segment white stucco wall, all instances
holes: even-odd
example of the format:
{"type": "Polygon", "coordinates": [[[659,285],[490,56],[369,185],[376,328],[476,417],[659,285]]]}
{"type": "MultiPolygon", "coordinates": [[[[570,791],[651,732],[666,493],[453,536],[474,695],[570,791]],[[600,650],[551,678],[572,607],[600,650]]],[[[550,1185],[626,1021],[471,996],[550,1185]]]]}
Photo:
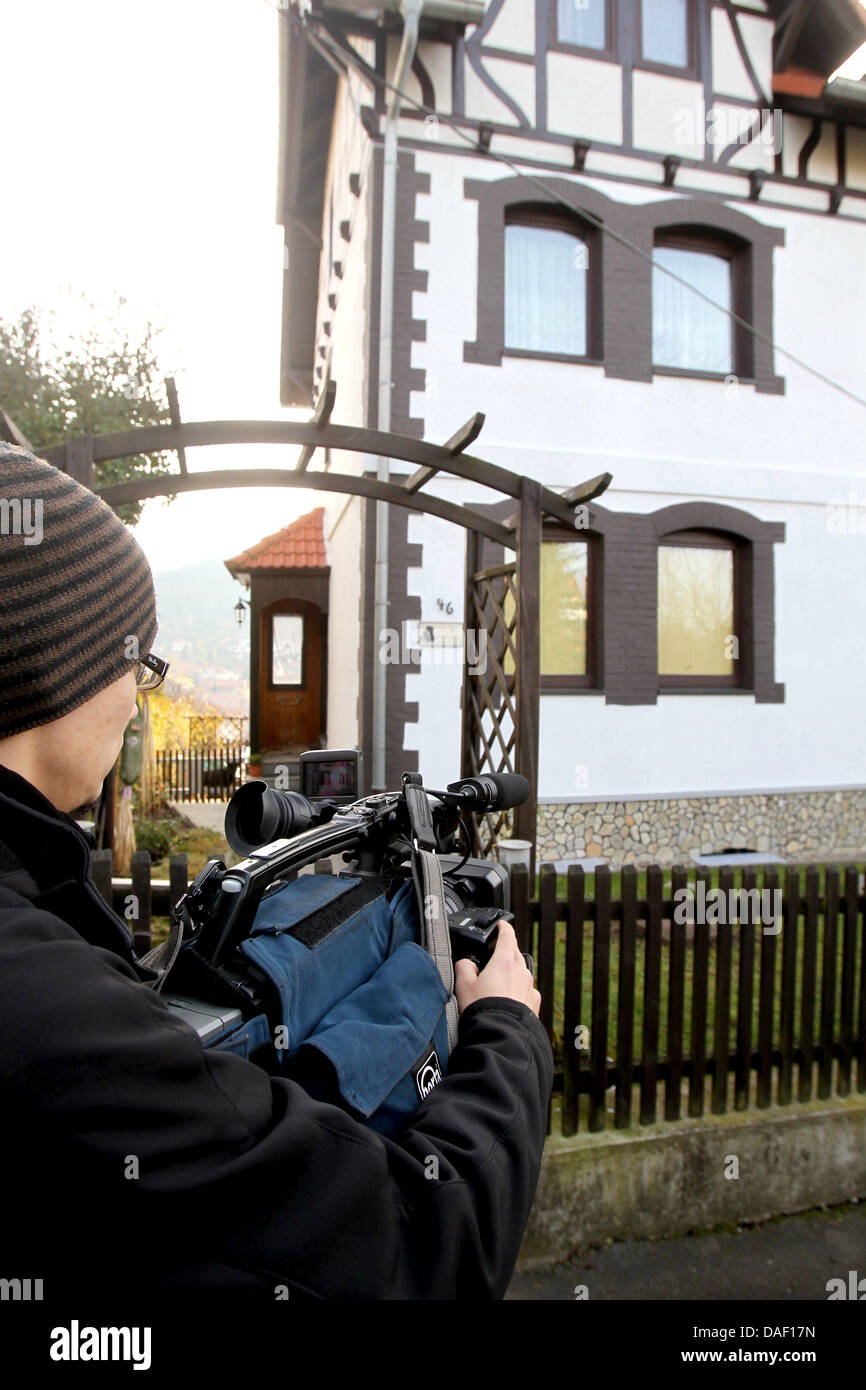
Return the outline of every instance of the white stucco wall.
{"type": "MultiPolygon", "coordinates": [[[[737,506],[761,519],[785,522],[788,539],[776,547],[776,679],[785,684],[785,704],[757,705],[749,695],[661,696],[656,706],[611,706],[598,694],[541,697],[540,795],[557,798],[863,785],[866,781],[866,736],[861,732],[866,650],[860,638],[866,617],[866,457],[863,409],[778,352],[774,368],[787,382],[784,396],[757,394],[751,386],[665,377],[644,384],[606,378],[603,368],[508,357],[499,368],[464,363],[463,344],[476,338],[477,202],[463,196],[463,179],[507,177],[503,166],[442,148],[455,140],[445,129],[416,154],[417,169],[431,175],[431,193],[417,198],[416,216],[430,222],[430,243],[415,247],[415,265],[429,271],[428,293],[414,295],[414,313],[427,321],[426,341],[412,344],[412,364],[427,372],[427,391],[412,393],[410,412],[425,419],[425,438],[441,441],[477,409],[488,419],[473,452],[560,489],[607,469],[615,481],[602,503],[612,510],[647,511],[702,498],[737,506]],[[851,502],[849,512],[830,511],[832,504],[851,502]]],[[[862,273],[862,228],[826,214],[826,193],[767,184],[760,202],[735,205],[749,216],[786,230],[786,245],[774,252],[775,339],[822,372],[862,394],[866,371],[866,278],[862,273]]],[[[366,183],[360,202],[348,196],[348,171],[361,166],[365,139],[345,106],[332,148],[332,174],[342,202],[334,215],[354,218],[330,351],[331,372],[340,385],[335,420],[360,421],[365,413],[366,183]]],[[[329,648],[329,742],[356,743],[360,504],[329,499],[326,531],[331,532],[332,602],[329,648]]],[[[419,720],[404,732],[428,785],[441,785],[459,770],[461,667],[427,651],[406,682],[406,699],[419,702],[419,720]]],[[[617,143],[621,116],[620,69],[572,55],[550,54],[547,73],[551,129],[617,143]]],[[[706,119],[701,87],[690,80],[637,71],[632,77],[636,129],[645,148],[699,155],[697,137],[706,119]],[[684,111],[694,113],[695,150],[672,134],[684,111]]],[[[442,621],[440,601],[462,611],[465,535],[442,521],[419,515],[410,517],[409,541],[423,544],[423,564],[408,574],[408,590],[421,600],[422,622],[442,621]]],[[[583,181],[630,204],[678,194],[602,178],[601,172],[661,178],[659,166],[591,150],[583,181]]],[[[729,194],[745,192],[744,170],[772,166],[772,151],[757,141],[737,152],[730,172],[687,171],[691,185],[729,194]]],[[[717,93],[750,97],[726,14],[716,9],[714,75],[717,93]]],[[[769,92],[772,32],[762,0],[750,0],[746,39],[759,79],[769,92]]],[[[501,48],[531,49],[529,6],[509,0],[487,41],[501,48]]],[[[534,118],[534,81],[531,67],[494,58],[489,70],[534,118]]],[[[503,104],[467,71],[467,113],[509,125],[514,120],[503,104]]],[[[809,162],[808,176],[836,183],[835,145],[829,126],[809,162]]],[[[459,502],[497,500],[485,491],[440,476],[426,490],[459,502]]],[[[860,170],[866,187],[866,141],[849,140],[849,170],[860,170]]],[[[436,44],[430,47],[438,100],[448,85],[436,44]]],[[[342,457],[336,467],[359,470],[370,460],[342,457]]],[[[529,153],[555,159],[556,146],[527,147],[529,153]]],[[[796,156],[787,149],[783,171],[796,175],[796,156]]],[[[517,134],[497,139],[519,154],[517,134]]]]}
{"type": "MultiPolygon", "coordinates": [[[[333,327],[329,338],[319,334],[329,356],[323,360],[338,389],[331,419],[334,424],[355,424],[365,419],[368,384],[364,345],[368,330],[368,287],[372,202],[372,165],[369,140],[357,121],[343,83],[338,84],[338,105],[332,138],[323,222],[323,243],[327,248],[329,193],[333,189],[333,223],[344,270],[342,280],[330,275],[330,258],[323,253],[320,278],[318,322],[329,319],[333,327]],[[349,174],[355,172],[361,175],[360,196],[350,193],[349,174]],[[351,241],[340,240],[339,223],[345,218],[351,222],[351,241]],[[328,293],[337,294],[336,310],[327,306],[328,293]]],[[[324,528],[330,563],[327,694],[327,741],[330,747],[355,747],[358,742],[358,621],[361,581],[361,501],[341,493],[318,492],[317,497],[325,508],[324,528]]],[[[370,465],[367,456],[335,451],[330,465],[336,473],[357,473],[370,465]]],[[[324,467],[321,452],[311,461],[314,470],[324,467]]],[[[365,90],[356,83],[356,97],[363,99],[365,90]]]]}
{"type": "Polygon", "coordinates": [[[548,125],[550,130],[610,143],[620,143],[622,139],[622,91],[623,73],[620,65],[577,55],[552,52],[547,54],[548,125]]]}
{"type": "Polygon", "coordinates": [[[358,743],[357,703],[359,690],[358,651],[358,618],[360,593],[361,499],[340,496],[338,513],[325,528],[331,562],[328,644],[327,741],[331,748],[356,747],[358,743]]]}
{"type": "MultiPolygon", "coordinates": [[[[427,784],[439,788],[460,776],[462,649],[442,649],[421,651],[421,663],[406,680],[406,699],[419,701],[419,720],[417,725],[406,725],[404,747],[419,751],[419,768],[427,784]]],[[[464,569],[464,536],[456,527],[435,517],[413,514],[409,518],[408,542],[423,544],[423,564],[408,571],[408,592],[421,598],[421,621],[432,623],[461,621],[463,616],[464,569]],[[453,613],[446,613],[450,603],[453,613]]]]}
{"type": "MultiPolygon", "coordinates": [[[[547,0],[506,0],[487,34],[486,41],[495,47],[529,53],[535,52],[535,3],[545,4],[547,0]]],[[[467,26],[467,38],[475,31],[475,26],[467,26]]]]}
{"type": "MultiPolygon", "coordinates": [[[[425,418],[425,437],[444,440],[473,411],[484,410],[488,421],[473,452],[562,489],[607,468],[615,477],[604,506],[639,512],[698,498],[725,502],[787,526],[787,541],[776,547],[776,679],[787,687],[784,705],[758,705],[749,695],[661,696],[656,706],[606,706],[603,695],[543,696],[541,713],[540,794],[548,797],[852,785],[866,783],[866,746],[859,693],[866,682],[866,650],[858,637],[866,625],[866,451],[862,408],[778,354],[775,369],[787,379],[785,396],[759,395],[749,386],[660,377],[649,385],[606,378],[602,368],[508,357],[499,368],[463,363],[463,342],[475,338],[477,203],[463,198],[462,178],[483,176],[479,161],[422,152],[417,167],[431,174],[431,194],[418,199],[418,216],[430,219],[430,243],[417,249],[416,262],[429,270],[428,294],[416,297],[416,311],[427,318],[427,340],[413,347],[413,362],[437,381],[435,395],[412,394],[412,410],[425,418]],[[829,506],[853,496],[864,534],[833,534],[844,521],[829,506]]],[[[857,392],[866,374],[866,291],[858,226],[757,204],[748,213],[786,230],[786,245],[775,252],[775,339],[857,392]]],[[[420,699],[414,742],[426,780],[445,775],[460,753],[459,674],[439,668],[407,682],[407,697],[420,699]]],[[[413,519],[410,538],[424,541],[424,568],[410,573],[410,591],[420,594],[425,618],[447,575],[462,588],[463,538],[440,523],[413,519]]],[[[483,495],[459,482],[439,479],[430,489],[457,501],[483,495]]],[[[629,202],[647,197],[646,190],[622,188],[629,202]]],[[[621,191],[598,181],[610,197],[621,191]]]]}
{"type": "MultiPolygon", "coordinates": [[[[866,535],[835,535],[826,529],[831,514],[822,506],[764,501],[759,507],[746,498],[730,500],[766,519],[786,522],[786,542],[776,546],[776,678],[785,684],[785,704],[756,704],[750,695],[660,696],[657,706],[606,707],[603,696],[542,697],[540,721],[540,792],[548,796],[633,794],[863,785],[866,780],[866,736],[862,731],[862,684],[866,671],[862,650],[849,640],[866,625],[866,535]]],[[[630,510],[652,509],[660,503],[656,494],[631,494],[615,501],[630,510]]]]}

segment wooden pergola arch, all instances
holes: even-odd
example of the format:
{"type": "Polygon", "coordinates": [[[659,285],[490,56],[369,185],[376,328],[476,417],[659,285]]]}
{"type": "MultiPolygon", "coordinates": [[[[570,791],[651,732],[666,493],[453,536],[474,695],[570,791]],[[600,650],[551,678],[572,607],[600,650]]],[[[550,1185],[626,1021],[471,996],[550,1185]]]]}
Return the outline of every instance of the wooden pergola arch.
{"type": "MultiPolygon", "coordinates": [[[[519,772],[531,783],[531,799],[512,814],[511,833],[534,844],[536,831],[538,757],[540,544],[544,517],[570,529],[576,525],[575,510],[603,493],[612,479],[607,472],[560,494],[527,477],[464,452],[481,431],[485,416],[477,412],[443,445],[372,429],[330,423],[337,387],[328,381],[313,418],[303,423],[260,420],[181,423],[175,394],[170,393],[173,423],[73,438],[37,452],[102,497],[112,508],[157,496],[214,489],[258,487],[294,487],[366,497],[409,508],[459,525],[467,531],[465,624],[488,630],[486,670],[473,672],[464,664],[461,766],[464,777],[491,772],[519,772]],[[186,448],[221,445],[281,444],[302,450],[293,468],[188,472],[186,448]],[[314,453],[320,449],[368,454],[414,465],[415,471],[402,482],[388,483],[370,476],[308,470],[314,453]],[[438,473],[462,478],[515,500],[514,514],[500,522],[470,506],[456,504],[423,491],[438,473]],[[180,470],[94,489],[94,463],[163,451],[177,452],[180,470]],[[515,553],[515,560],[484,569],[480,564],[482,538],[515,553]]],[[[489,852],[507,821],[506,814],[483,818],[476,824],[476,851],[489,852]]],[[[9,418],[0,411],[0,435],[31,448],[9,418]]]]}

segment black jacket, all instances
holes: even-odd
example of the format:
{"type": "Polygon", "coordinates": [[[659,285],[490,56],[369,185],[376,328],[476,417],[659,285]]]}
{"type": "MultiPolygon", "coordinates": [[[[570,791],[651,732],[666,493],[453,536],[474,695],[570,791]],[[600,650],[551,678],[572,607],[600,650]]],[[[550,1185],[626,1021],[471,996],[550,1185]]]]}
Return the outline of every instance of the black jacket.
{"type": "Polygon", "coordinates": [[[136,964],[130,931],[103,903],[90,878],[88,838],[25,780],[0,767],[0,1075],[4,1136],[0,1148],[3,1278],[42,1278],[45,1299],[67,1305],[71,1293],[163,1295],[168,1291],[249,1291],[272,1301],[280,1284],[291,1299],[501,1298],[510,1279],[538,1179],[554,1067],[547,1032],[527,1007],[507,999],[480,1000],[465,1010],[446,1078],[420,1106],[414,1125],[395,1140],[384,1139],[337,1108],[312,1100],[302,1088],[233,1055],[203,1051],[197,1037],[144,982],[150,973],[136,964]]]}

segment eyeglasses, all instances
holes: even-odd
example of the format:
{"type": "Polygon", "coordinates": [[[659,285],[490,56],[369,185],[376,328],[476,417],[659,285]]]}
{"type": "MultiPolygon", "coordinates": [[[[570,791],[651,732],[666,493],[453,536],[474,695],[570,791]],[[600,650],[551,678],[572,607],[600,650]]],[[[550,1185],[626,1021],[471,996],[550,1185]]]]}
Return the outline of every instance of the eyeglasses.
{"type": "Polygon", "coordinates": [[[170,664],[151,653],[141,658],[138,662],[136,670],[136,686],[139,691],[148,691],[153,690],[161,686],[169,669],[170,664]]]}

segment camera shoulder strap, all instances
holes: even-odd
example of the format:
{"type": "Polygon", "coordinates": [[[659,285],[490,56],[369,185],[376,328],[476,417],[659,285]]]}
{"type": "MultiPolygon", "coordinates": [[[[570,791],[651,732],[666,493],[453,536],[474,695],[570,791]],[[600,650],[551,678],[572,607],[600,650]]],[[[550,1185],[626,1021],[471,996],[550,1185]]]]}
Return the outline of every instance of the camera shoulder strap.
{"type": "Polygon", "coordinates": [[[413,874],[419,901],[419,910],[425,948],[434,960],[448,996],[446,1014],[449,1054],[457,1043],[458,1033],[458,1012],[454,989],[454,974],[441,869],[435,853],[416,847],[412,855],[413,874]]]}
{"type": "Polygon", "coordinates": [[[160,992],[175,961],[183,939],[183,925],[181,920],[172,912],[170,934],[164,941],[138,958],[140,964],[159,972],[157,978],[146,982],[156,992],[160,992]]]}

